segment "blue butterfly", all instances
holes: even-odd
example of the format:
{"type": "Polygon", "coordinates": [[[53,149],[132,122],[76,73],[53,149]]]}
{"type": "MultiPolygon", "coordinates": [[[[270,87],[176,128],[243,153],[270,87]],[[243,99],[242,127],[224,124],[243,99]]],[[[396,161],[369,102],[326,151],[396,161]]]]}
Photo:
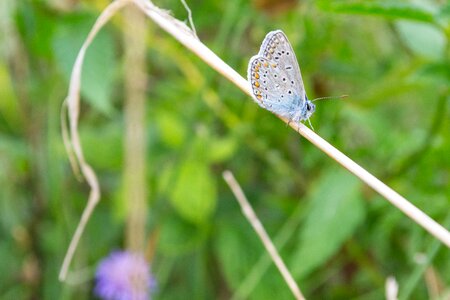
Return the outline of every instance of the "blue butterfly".
{"type": "Polygon", "coordinates": [[[280,30],[268,32],[261,46],[259,53],[250,59],[248,69],[248,80],[251,85],[254,100],[262,107],[293,122],[297,122],[308,120],[315,110],[315,105],[307,97],[304,88],[299,66],[294,52],[285,34],[280,30]]]}

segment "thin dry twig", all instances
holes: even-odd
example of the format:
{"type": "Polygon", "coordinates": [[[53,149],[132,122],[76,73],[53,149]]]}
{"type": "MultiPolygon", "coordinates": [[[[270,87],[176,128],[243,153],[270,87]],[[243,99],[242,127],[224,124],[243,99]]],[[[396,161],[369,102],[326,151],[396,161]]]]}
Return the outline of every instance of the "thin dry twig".
{"type": "Polygon", "coordinates": [[[297,284],[290,273],[276,249],[270,238],[264,228],[251,206],[241,188],[231,172],[229,171],[223,172],[223,177],[226,182],[229,186],[236,198],[241,207],[243,213],[253,228],[260,238],[270,256],[277,267],[294,295],[296,299],[305,299],[300,290],[297,284]]]}
{"type": "MultiPolygon", "coordinates": [[[[67,101],[70,127],[70,142],[83,175],[91,189],[88,202],[65,257],[59,276],[60,280],[64,280],[71,260],[85,226],[100,197],[100,191],[97,178],[89,164],[85,161],[82,150],[78,131],[79,99],[81,70],[86,50],[89,45],[102,26],[120,9],[129,3],[133,3],[141,9],[145,14],[182,44],[202,59],[214,69],[232,82],[250,97],[252,92],[249,82],[223,61],[211,50],[198,40],[195,34],[182,22],[172,17],[165,11],[158,8],[149,0],[116,0],[107,7],[99,17],[79,52],[72,73],[67,101]]],[[[320,149],[371,187],[413,220],[450,248],[450,232],[374,176],[346,156],[304,125],[290,122],[286,119],[280,118],[286,123],[320,149]]]]}

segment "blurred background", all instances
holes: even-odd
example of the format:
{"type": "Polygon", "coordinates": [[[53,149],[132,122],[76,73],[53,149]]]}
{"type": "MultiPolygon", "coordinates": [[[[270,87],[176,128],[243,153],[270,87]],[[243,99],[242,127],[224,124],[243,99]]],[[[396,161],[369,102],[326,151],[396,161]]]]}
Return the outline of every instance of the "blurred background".
{"type": "MultiPolygon", "coordinates": [[[[101,201],[89,221],[74,258],[67,284],[57,280],[64,255],[87,201],[90,189],[73,174],[62,140],[60,115],[75,57],[94,22],[109,1],[2,0],[0,4],[0,299],[93,299],[94,273],[97,263],[113,250],[129,248],[131,235],[137,235],[158,285],[154,299],[292,299],[289,289],[265,252],[220,174],[229,168],[235,175],[307,299],[383,299],[386,278],[393,275],[398,282],[400,299],[449,299],[450,253],[446,247],[273,115],[257,106],[251,99],[146,18],[144,38],[140,38],[144,62],[140,74],[145,103],[124,100],[133,98],[127,73],[135,67],[125,33],[130,17],[120,13],[102,30],[89,49],[83,69],[81,94],[80,135],[86,159],[97,173],[102,193],[101,201]],[[138,207],[145,222],[134,228],[130,224],[136,211],[130,185],[143,201],[138,207]],[[143,127],[142,145],[130,147],[126,128],[143,127]],[[142,169],[137,173],[129,159],[136,149],[142,169]],[[142,111],[141,118],[134,119],[127,111],[142,111]]],[[[259,51],[260,44],[268,31],[282,29],[290,40],[300,65],[308,97],[350,95],[344,99],[318,102],[311,120],[316,132],[443,225],[450,227],[450,4],[446,1],[282,1],[260,0],[200,1],[188,1],[199,38],[229,65],[246,78],[248,59],[259,51]]],[[[154,3],[184,22],[188,15],[180,0],[161,0],[154,3]]]]}

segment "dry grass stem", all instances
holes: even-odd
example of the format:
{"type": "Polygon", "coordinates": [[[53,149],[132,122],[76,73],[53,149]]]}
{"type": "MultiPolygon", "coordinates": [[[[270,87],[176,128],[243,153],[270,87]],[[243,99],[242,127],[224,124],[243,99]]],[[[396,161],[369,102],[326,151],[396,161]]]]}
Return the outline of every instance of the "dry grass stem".
{"type": "Polygon", "coordinates": [[[271,240],[247,199],[241,188],[230,171],[223,172],[223,177],[229,186],[241,207],[243,213],[253,228],[260,238],[270,256],[277,267],[294,295],[296,299],[305,299],[295,281],[284,263],[271,240]]]}

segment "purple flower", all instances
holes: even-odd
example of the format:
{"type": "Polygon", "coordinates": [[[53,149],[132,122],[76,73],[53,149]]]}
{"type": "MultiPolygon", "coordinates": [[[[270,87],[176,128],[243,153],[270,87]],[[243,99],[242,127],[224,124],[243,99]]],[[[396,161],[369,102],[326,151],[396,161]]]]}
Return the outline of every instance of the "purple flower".
{"type": "Polygon", "coordinates": [[[156,282],[151,273],[149,264],[146,261],[142,254],[125,251],[115,251],[100,262],[96,272],[96,284],[94,290],[95,294],[102,299],[107,300],[143,300],[150,299],[150,291],[155,288],[156,282]]]}

